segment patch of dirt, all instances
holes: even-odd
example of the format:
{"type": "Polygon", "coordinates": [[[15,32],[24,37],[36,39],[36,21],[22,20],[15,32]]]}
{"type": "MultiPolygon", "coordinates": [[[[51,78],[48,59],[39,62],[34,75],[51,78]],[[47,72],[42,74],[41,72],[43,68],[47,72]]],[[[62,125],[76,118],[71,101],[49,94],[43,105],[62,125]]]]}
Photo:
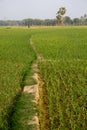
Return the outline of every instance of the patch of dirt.
{"type": "Polygon", "coordinates": [[[35,98],[34,101],[37,105],[38,104],[39,96],[39,87],[38,89],[39,83],[38,74],[36,73],[32,76],[34,80],[35,80],[37,84],[33,85],[27,86],[24,87],[23,92],[24,92],[34,95],[35,98]]]}
{"type": "Polygon", "coordinates": [[[28,125],[35,125],[36,123],[36,126],[38,121],[39,123],[37,115],[35,116],[34,116],[32,120],[28,122],[28,125]]]}
{"type": "MultiPolygon", "coordinates": [[[[32,94],[34,96],[34,100],[31,102],[37,103],[35,104],[39,105],[39,91],[40,79],[38,73],[39,72],[38,67],[38,62],[42,60],[43,60],[43,56],[40,54],[39,54],[32,41],[32,39],[30,39],[30,43],[37,56],[37,58],[36,63],[32,65],[32,70],[34,73],[32,77],[36,82],[36,84],[28,86],[25,86],[23,90],[24,93],[32,94]]],[[[40,130],[40,128],[38,114],[36,113],[32,118],[32,119],[28,121],[28,124],[31,125],[37,125],[37,129],[35,130],[40,130]]]]}
{"type": "MultiPolygon", "coordinates": [[[[32,102],[36,103],[38,106],[39,102],[39,82],[38,69],[38,61],[40,58],[37,54],[37,59],[35,64],[32,65],[32,70],[34,73],[32,77],[36,82],[36,84],[28,86],[25,86],[23,90],[24,93],[32,94],[34,96],[34,100],[32,102]]],[[[40,130],[39,127],[39,120],[37,112],[32,118],[32,119],[28,121],[28,124],[31,125],[36,125],[37,126],[36,130],[40,130]]],[[[36,52],[34,46],[32,44],[33,44],[31,40],[30,42],[35,52],[36,52]]]]}
{"type": "MultiPolygon", "coordinates": [[[[24,93],[32,94],[34,96],[34,100],[32,102],[36,103],[38,106],[39,94],[39,81],[38,74],[36,73],[34,73],[33,77],[32,75],[33,79],[37,82],[36,83],[35,85],[25,86],[23,90],[24,93]]],[[[39,123],[38,114],[36,113],[34,117],[29,121],[28,122],[29,125],[37,125],[37,129],[35,130],[39,130],[39,123]]],[[[33,65],[36,66],[37,66],[38,65],[33,65]]],[[[37,68],[38,67],[36,67],[36,68],[37,68]]],[[[35,68],[34,67],[34,69],[35,69],[35,68]]]]}

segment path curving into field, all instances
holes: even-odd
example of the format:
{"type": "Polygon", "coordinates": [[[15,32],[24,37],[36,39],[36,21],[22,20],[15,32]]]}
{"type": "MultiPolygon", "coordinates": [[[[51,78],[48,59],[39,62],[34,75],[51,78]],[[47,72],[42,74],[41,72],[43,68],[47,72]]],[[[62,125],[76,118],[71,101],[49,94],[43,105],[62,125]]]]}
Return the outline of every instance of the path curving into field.
{"type": "MultiPolygon", "coordinates": [[[[37,56],[37,58],[36,62],[32,65],[32,69],[33,73],[32,77],[36,82],[36,84],[27,86],[24,86],[23,93],[25,93],[30,94],[34,96],[34,99],[31,101],[34,102],[37,106],[38,108],[39,104],[39,90],[40,82],[38,72],[39,72],[38,67],[38,62],[42,60],[43,59],[42,55],[39,54],[36,49],[33,43],[32,38],[30,40],[30,44],[35,52],[37,56]]],[[[36,128],[33,130],[40,130],[40,126],[39,123],[40,125],[39,118],[37,111],[33,117],[31,117],[33,118],[28,121],[28,125],[36,125],[36,128]]]]}
{"type": "Polygon", "coordinates": [[[30,38],[30,44],[35,52],[37,56],[37,60],[36,65],[38,62],[39,61],[40,61],[44,59],[42,55],[43,54],[38,53],[38,52],[32,40],[32,38],[30,38]]]}

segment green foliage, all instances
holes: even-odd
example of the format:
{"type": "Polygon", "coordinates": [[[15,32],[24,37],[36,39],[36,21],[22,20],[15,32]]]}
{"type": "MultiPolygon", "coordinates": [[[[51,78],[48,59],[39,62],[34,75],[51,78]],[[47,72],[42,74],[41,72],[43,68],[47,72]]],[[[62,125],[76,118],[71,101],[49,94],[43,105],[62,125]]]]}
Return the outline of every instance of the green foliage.
{"type": "MultiPolygon", "coordinates": [[[[82,60],[80,61],[73,60],[69,61],[68,60],[66,61],[61,60],[59,61],[51,61],[41,62],[39,66],[40,68],[40,73],[42,80],[44,83],[42,87],[46,88],[47,94],[44,94],[44,91],[42,91],[43,94],[48,101],[48,105],[47,103],[48,109],[48,113],[50,121],[49,121],[50,123],[48,129],[49,130],[53,130],[57,129],[62,130],[60,129],[68,130],[66,129],[77,130],[83,129],[86,130],[87,128],[87,108],[86,110],[87,104],[87,83],[86,85],[87,77],[87,61],[82,60]]],[[[46,120],[48,120],[47,118],[46,120]]]]}
{"type": "Polygon", "coordinates": [[[31,66],[36,57],[35,53],[34,53],[32,48],[29,43],[29,38],[32,33],[32,38],[36,48],[39,54],[43,56],[45,60],[39,62],[40,76],[44,84],[42,84],[42,92],[44,115],[42,118],[44,119],[44,116],[46,116],[44,122],[46,122],[42,130],[57,130],[68,130],[66,129],[75,130],[86,130],[87,128],[87,70],[87,28],[81,27],[77,28],[73,27],[61,27],[57,28],[46,28],[40,29],[42,28],[36,29],[22,29],[0,28],[0,129],[4,130],[8,130],[8,120],[10,119],[10,125],[13,130],[18,129],[16,130],[34,129],[28,125],[28,121],[33,115],[36,111],[36,105],[30,101],[33,99],[32,95],[21,94],[16,102],[14,100],[19,93],[20,93],[23,88],[24,84],[32,84],[33,81],[30,79],[28,82],[28,77],[30,77],[30,72],[31,66]],[[12,109],[13,114],[11,118],[7,113],[12,109]],[[35,109],[32,110],[33,105],[35,109]],[[14,107],[13,105],[14,102],[14,107]]]}
{"type": "Polygon", "coordinates": [[[34,52],[33,52],[32,48],[29,43],[30,33],[25,29],[12,29],[0,28],[0,129],[7,130],[8,128],[8,123],[9,115],[7,114],[12,106],[13,101],[16,95],[21,91],[23,86],[24,86],[24,82],[25,78],[29,72],[33,61],[36,57],[34,52]]]}
{"type": "Polygon", "coordinates": [[[45,60],[44,60],[39,63],[40,75],[41,78],[43,82],[42,88],[42,92],[43,96],[42,96],[44,104],[45,114],[43,111],[42,116],[43,119],[43,113],[46,117],[44,121],[44,122],[48,122],[48,124],[44,123],[42,125],[42,130],[46,130],[44,129],[51,130],[86,130],[87,128],[87,77],[87,36],[86,38],[87,32],[87,28],[79,27],[81,28],[67,27],[68,28],[60,27],[62,28],[49,29],[45,29],[41,31],[38,30],[38,34],[33,35],[33,37],[32,37],[38,52],[43,56],[45,60]]]}
{"type": "Polygon", "coordinates": [[[57,12],[57,13],[56,17],[59,23],[62,24],[63,24],[63,16],[66,12],[66,8],[64,7],[63,7],[59,8],[59,10],[57,12]]]}
{"type": "Polygon", "coordinates": [[[13,107],[13,112],[14,112],[12,117],[10,117],[11,123],[12,121],[11,128],[13,130],[31,130],[35,129],[35,125],[30,125],[29,122],[33,117],[33,115],[34,117],[37,111],[37,107],[36,104],[31,100],[34,100],[34,98],[32,94],[30,94],[22,93],[18,100],[17,100],[14,109],[13,107]]]}
{"type": "Polygon", "coordinates": [[[38,52],[42,54],[45,59],[56,60],[65,59],[63,60],[70,59],[68,60],[74,59],[78,59],[76,60],[83,59],[87,59],[87,52],[86,54],[87,50],[87,39],[86,34],[87,36],[87,30],[86,30],[87,28],[79,27],[76,28],[72,27],[67,27],[63,28],[61,26],[60,28],[48,29],[38,30],[38,33],[32,36],[33,40],[38,51],[38,52]]]}

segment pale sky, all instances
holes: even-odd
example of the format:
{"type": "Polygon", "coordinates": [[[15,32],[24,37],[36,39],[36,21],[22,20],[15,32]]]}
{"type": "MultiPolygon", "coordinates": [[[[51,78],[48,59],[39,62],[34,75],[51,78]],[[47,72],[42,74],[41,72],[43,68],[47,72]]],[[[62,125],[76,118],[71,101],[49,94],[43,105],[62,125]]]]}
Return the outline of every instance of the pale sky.
{"type": "Polygon", "coordinates": [[[70,16],[72,18],[83,16],[85,14],[87,14],[87,0],[0,0],[0,20],[9,20],[7,19],[14,20],[20,20],[28,18],[35,18],[44,19],[48,19],[52,18],[52,19],[56,17],[56,13],[57,11],[61,6],[66,7],[67,11],[66,16],[70,16]]]}

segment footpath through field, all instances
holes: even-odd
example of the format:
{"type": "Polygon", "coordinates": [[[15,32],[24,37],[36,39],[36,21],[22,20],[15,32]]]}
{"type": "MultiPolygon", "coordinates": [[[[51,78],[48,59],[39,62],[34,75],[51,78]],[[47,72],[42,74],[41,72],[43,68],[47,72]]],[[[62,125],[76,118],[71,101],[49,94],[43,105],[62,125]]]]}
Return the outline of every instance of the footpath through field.
{"type": "MultiPolygon", "coordinates": [[[[27,93],[33,95],[34,97],[32,101],[33,102],[38,106],[39,104],[39,88],[40,82],[38,72],[39,71],[38,68],[38,62],[42,60],[43,59],[42,55],[39,54],[36,49],[33,43],[32,38],[30,40],[30,44],[35,52],[37,56],[37,58],[36,62],[32,65],[32,69],[33,73],[32,77],[36,82],[36,84],[27,86],[24,86],[23,93],[27,93]]],[[[28,125],[32,126],[30,125],[36,125],[36,127],[32,129],[39,130],[40,130],[38,113],[37,111],[29,121],[28,120],[28,125]]]]}

